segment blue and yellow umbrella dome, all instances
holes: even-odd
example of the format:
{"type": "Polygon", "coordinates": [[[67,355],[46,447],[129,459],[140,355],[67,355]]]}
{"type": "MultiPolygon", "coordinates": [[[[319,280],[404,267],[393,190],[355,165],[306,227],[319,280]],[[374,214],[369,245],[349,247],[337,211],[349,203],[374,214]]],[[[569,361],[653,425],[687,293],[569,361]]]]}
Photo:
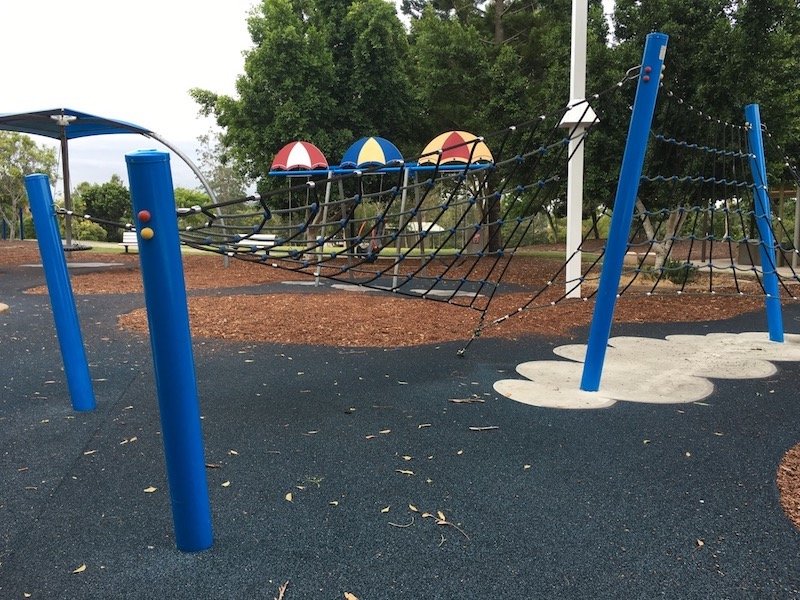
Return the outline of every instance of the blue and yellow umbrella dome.
{"type": "Polygon", "coordinates": [[[395,164],[402,164],[404,160],[400,152],[394,144],[384,138],[378,137],[363,137],[351,145],[343,155],[340,167],[345,168],[357,168],[389,166],[395,164]]]}

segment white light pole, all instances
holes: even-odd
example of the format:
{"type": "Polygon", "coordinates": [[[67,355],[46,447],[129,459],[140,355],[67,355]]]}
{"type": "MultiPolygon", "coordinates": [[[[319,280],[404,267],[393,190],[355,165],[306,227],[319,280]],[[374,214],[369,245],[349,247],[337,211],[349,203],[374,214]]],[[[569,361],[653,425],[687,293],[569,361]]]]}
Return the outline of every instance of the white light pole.
{"type": "Polygon", "coordinates": [[[566,290],[568,298],[579,298],[581,294],[580,280],[581,274],[581,254],[579,247],[582,237],[583,180],[584,174],[584,153],[583,136],[586,126],[596,121],[596,115],[589,105],[582,102],[585,98],[587,39],[588,0],[573,0],[572,5],[570,82],[570,108],[561,120],[561,126],[571,132],[568,150],[570,158],[568,164],[567,198],[566,277],[566,290]]]}

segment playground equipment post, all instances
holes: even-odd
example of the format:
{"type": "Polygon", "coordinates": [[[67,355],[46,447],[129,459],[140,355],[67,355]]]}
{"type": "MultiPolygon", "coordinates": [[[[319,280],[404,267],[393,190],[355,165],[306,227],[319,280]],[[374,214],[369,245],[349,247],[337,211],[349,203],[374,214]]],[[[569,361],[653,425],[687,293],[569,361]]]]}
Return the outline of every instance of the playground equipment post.
{"type": "Polygon", "coordinates": [[[761,242],[759,246],[764,289],[767,294],[765,302],[769,335],[770,340],[776,342],[784,342],[784,335],[775,252],[775,242],[771,226],[771,210],[767,187],[767,175],[763,144],[762,128],[759,104],[750,104],[745,107],[745,118],[748,125],[748,141],[751,154],[750,163],[754,185],[755,219],[761,242]]]}
{"type": "Polygon", "coordinates": [[[669,36],[661,33],[652,33],[647,35],[629,129],[619,177],[614,207],[590,331],[580,389],[584,391],[598,391],[616,302],[619,281],[621,276],[628,235],[632,218],[659,88],[662,69],[669,36]]]}
{"type": "Polygon", "coordinates": [[[48,177],[42,174],[33,174],[25,177],[25,185],[30,204],[54,319],[68,387],[73,409],[77,411],[89,411],[95,409],[96,404],[75,301],[54,209],[52,194],[48,177]]]}
{"type": "Polygon", "coordinates": [[[155,373],[166,465],[177,547],[182,551],[195,552],[211,547],[213,540],[199,405],[191,340],[183,267],[181,257],[172,179],[168,153],[152,150],[144,150],[126,155],[135,222],[155,373]]]}

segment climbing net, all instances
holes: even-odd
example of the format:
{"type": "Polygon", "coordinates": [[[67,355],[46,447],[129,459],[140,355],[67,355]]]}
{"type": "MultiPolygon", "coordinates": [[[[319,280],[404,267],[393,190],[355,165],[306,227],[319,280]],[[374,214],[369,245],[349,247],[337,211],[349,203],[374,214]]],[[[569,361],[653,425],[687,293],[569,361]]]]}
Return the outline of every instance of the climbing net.
{"type": "Polygon", "coordinates": [[[593,132],[598,120],[588,104],[636,79],[636,68],[610,89],[573,105],[481,137],[449,138],[441,148],[423,154],[412,162],[334,171],[307,176],[305,181],[269,193],[179,210],[180,234],[183,245],[235,259],[351,285],[440,301],[479,310],[482,320],[518,249],[542,240],[537,226],[566,196],[566,172],[569,154],[593,132]]]}
{"type": "Polygon", "coordinates": [[[666,90],[654,122],[628,244],[628,264],[619,290],[620,294],[630,289],[644,289],[647,294],[668,293],[698,293],[752,295],[766,295],[764,276],[776,275],[780,283],[781,296],[796,300],[798,276],[795,270],[797,252],[780,206],[774,206],[767,215],[759,211],[755,195],[759,188],[766,189],[767,182],[753,170],[751,164],[756,150],[749,145],[748,124],[735,124],[706,114],[666,90]]]}
{"type": "MultiPolygon", "coordinates": [[[[517,309],[489,321],[485,317],[502,281],[506,290],[523,290],[521,283],[507,283],[510,261],[527,246],[542,242],[541,224],[566,197],[566,169],[570,153],[598,130],[598,120],[588,106],[599,107],[606,94],[621,89],[633,92],[628,83],[637,79],[639,68],[631,69],[617,85],[580,103],[482,137],[466,136],[412,161],[372,167],[333,170],[303,176],[305,181],[266,193],[177,210],[181,243],[196,249],[336,283],[445,302],[480,312],[472,340],[488,325],[496,325],[527,310],[554,305],[576,294],[586,301],[595,295],[606,249],[601,239],[612,208],[611,197],[593,197],[586,202],[593,221],[578,249],[566,262],[581,257],[581,276],[566,281],[566,263],[559,263],[547,279],[524,286],[530,293],[517,309]],[[568,112],[579,125],[563,126],[568,112]]],[[[640,291],[650,295],[667,293],[764,294],[764,273],[779,273],[782,297],[795,298],[797,252],[780,211],[768,223],[774,242],[767,248],[757,228],[754,190],[766,183],[753,180],[746,126],[710,116],[663,90],[652,129],[634,217],[629,232],[626,263],[617,293],[640,291]]]]}

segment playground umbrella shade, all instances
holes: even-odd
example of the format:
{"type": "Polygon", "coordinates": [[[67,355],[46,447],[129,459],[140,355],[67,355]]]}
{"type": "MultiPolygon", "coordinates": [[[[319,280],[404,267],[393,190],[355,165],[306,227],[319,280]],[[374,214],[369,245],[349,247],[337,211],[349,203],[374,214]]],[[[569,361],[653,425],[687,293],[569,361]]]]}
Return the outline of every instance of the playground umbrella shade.
{"type": "Polygon", "coordinates": [[[328,168],[328,162],[323,153],[314,144],[303,141],[295,141],[287,144],[280,149],[273,160],[270,170],[307,170],[324,169],[328,168]]]}
{"type": "MultiPolygon", "coordinates": [[[[68,140],[82,137],[119,134],[138,134],[158,141],[181,158],[199,179],[213,201],[217,200],[207,181],[188,157],[171,144],[149,129],[129,122],[98,116],[67,108],[54,108],[29,112],[0,114],[0,130],[4,130],[59,139],[61,146],[63,179],[64,187],[64,205],[66,210],[72,211],[69,168],[68,140]]],[[[70,220],[68,215],[67,220],[65,247],[71,250],[72,246],[70,220]]]]}
{"type": "Polygon", "coordinates": [[[426,145],[418,162],[421,165],[469,164],[482,162],[487,163],[495,162],[493,156],[483,139],[471,133],[464,131],[448,131],[437,136],[426,145]]]}
{"type": "Polygon", "coordinates": [[[403,164],[404,160],[401,153],[393,143],[381,137],[363,137],[352,144],[344,154],[340,166],[342,168],[353,168],[378,167],[403,164]]]}

